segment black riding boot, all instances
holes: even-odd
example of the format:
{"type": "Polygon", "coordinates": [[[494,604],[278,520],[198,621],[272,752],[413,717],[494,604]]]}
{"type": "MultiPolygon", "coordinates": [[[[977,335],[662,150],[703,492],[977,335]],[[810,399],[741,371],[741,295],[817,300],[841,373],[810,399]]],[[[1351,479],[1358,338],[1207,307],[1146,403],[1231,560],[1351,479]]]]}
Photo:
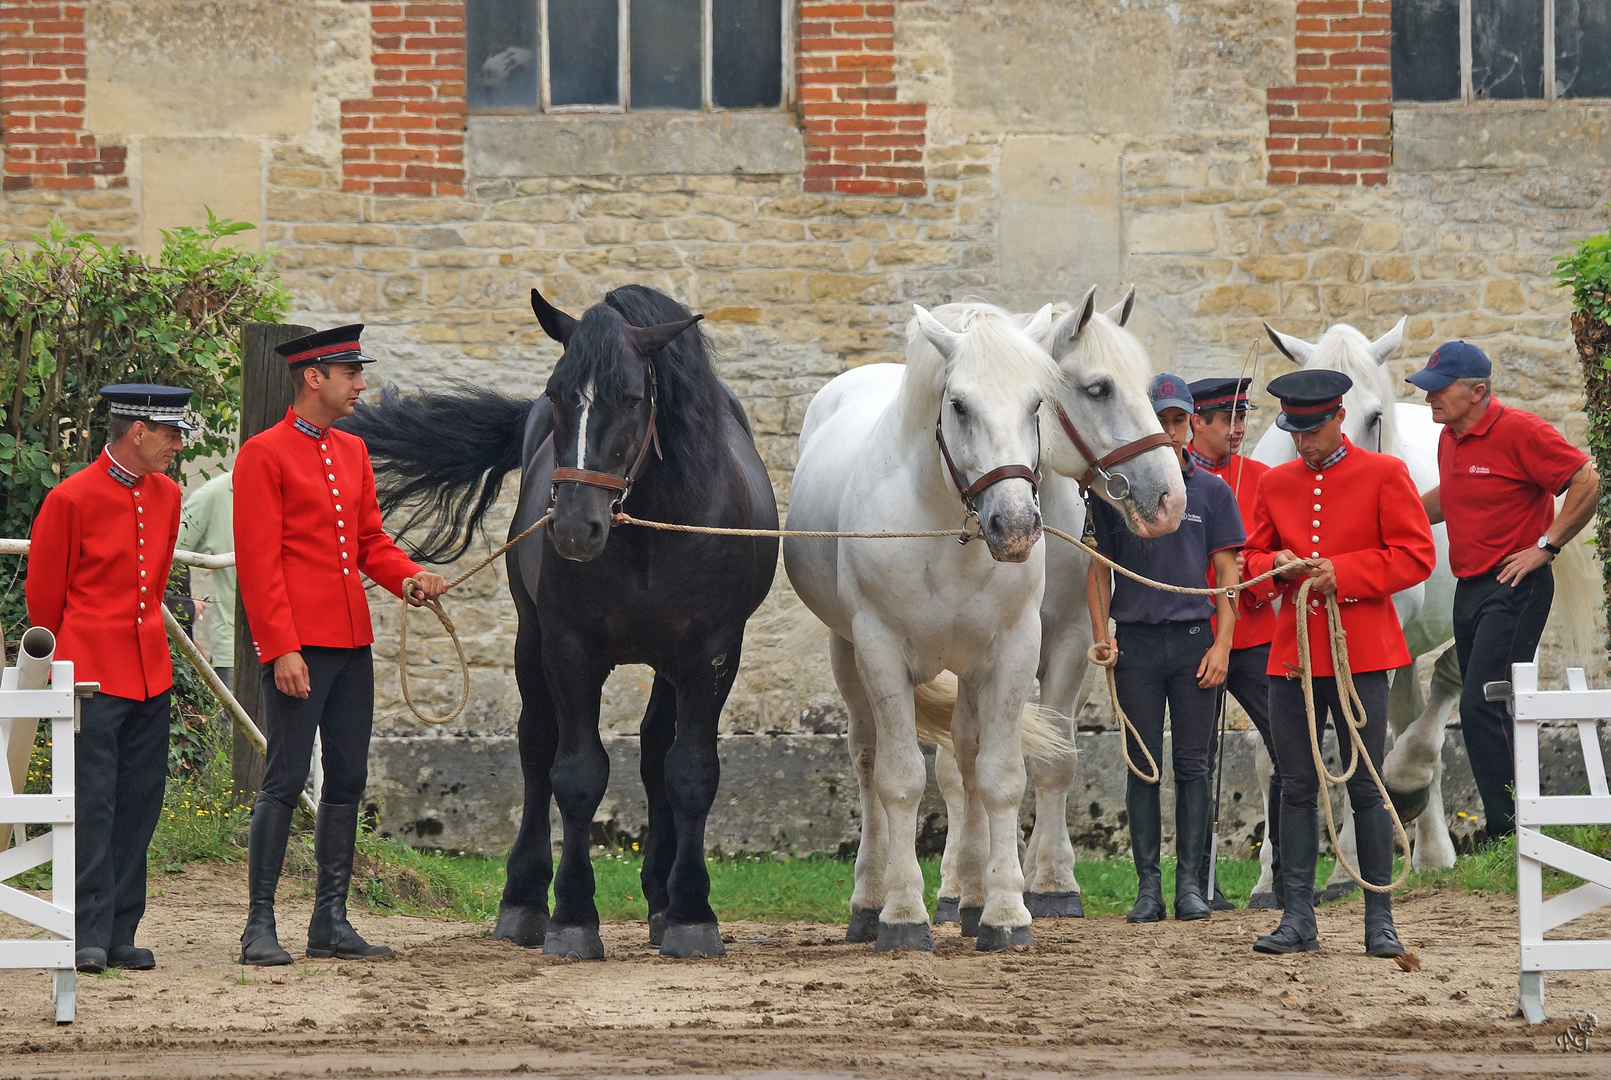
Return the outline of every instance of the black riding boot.
{"type": "Polygon", "coordinates": [[[1277,954],[1319,950],[1314,910],[1314,880],[1319,844],[1319,827],[1315,812],[1283,805],[1280,822],[1280,836],[1285,904],[1280,924],[1272,933],[1260,936],[1253,947],[1256,952],[1277,954]]]}
{"type": "Polygon", "coordinates": [[[275,898],[292,821],[293,808],[259,793],[254,802],[249,831],[249,914],[241,939],[241,963],[262,966],[277,966],[291,964],[294,958],[278,943],[274,910],[275,898]]]}
{"type": "Polygon", "coordinates": [[[1211,801],[1208,777],[1182,782],[1177,781],[1175,810],[1177,843],[1177,863],[1175,897],[1175,918],[1181,921],[1192,921],[1209,918],[1212,912],[1204,896],[1206,877],[1202,875],[1210,825],[1211,801]]]}
{"type": "Polygon", "coordinates": [[[311,958],[332,957],[348,960],[392,958],[395,954],[389,947],[368,944],[348,922],[346,907],[353,865],[359,808],[357,804],[333,805],[320,803],[315,835],[315,850],[318,872],[315,907],[310,925],[306,955],[311,958]]]}
{"type": "Polygon", "coordinates": [[[1132,774],[1127,776],[1126,804],[1132,851],[1139,882],[1137,901],[1127,917],[1127,921],[1133,923],[1162,921],[1168,916],[1163,900],[1161,880],[1161,827],[1160,788],[1158,784],[1146,784],[1132,774]]]}
{"type": "MultiPolygon", "coordinates": [[[[1354,814],[1360,875],[1370,884],[1387,885],[1392,879],[1394,839],[1391,817],[1385,805],[1354,814]]],[[[1392,915],[1390,894],[1365,890],[1364,942],[1367,956],[1389,958],[1405,955],[1405,948],[1397,937],[1392,915]]]]}

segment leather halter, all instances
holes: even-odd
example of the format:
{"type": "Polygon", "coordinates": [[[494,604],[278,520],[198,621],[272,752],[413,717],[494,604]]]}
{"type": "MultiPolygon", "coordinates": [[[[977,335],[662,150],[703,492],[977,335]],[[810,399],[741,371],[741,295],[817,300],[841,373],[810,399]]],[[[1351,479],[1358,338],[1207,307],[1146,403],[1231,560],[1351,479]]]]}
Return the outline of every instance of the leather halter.
{"type": "Polygon", "coordinates": [[[1026,465],[1014,464],[1000,466],[985,473],[971,484],[967,483],[953,461],[943,434],[942,417],[936,417],[935,436],[944,461],[966,510],[963,533],[957,539],[964,545],[977,534],[967,531],[967,520],[977,521],[978,515],[975,503],[976,498],[990,487],[1005,480],[1014,478],[1027,480],[1038,496],[1038,473],[1026,465]]]}
{"type": "Polygon", "coordinates": [[[1130,482],[1124,475],[1111,472],[1110,468],[1157,448],[1174,446],[1170,436],[1160,431],[1121,445],[1099,459],[1078,432],[1059,401],[1054,398],[1051,403],[1063,431],[1089,464],[1079,483],[1082,493],[1089,489],[1094,476],[1102,478],[1108,497],[1120,501],[1130,495],[1130,482]],[[1122,489],[1116,490],[1115,480],[1122,481],[1122,489]]]}
{"type": "Polygon", "coordinates": [[[664,458],[658,434],[657,421],[658,411],[657,392],[658,382],[652,362],[646,362],[646,378],[651,409],[647,430],[638,454],[626,474],[622,476],[580,468],[559,467],[554,469],[551,475],[551,504],[557,495],[557,486],[562,483],[574,483],[618,492],[612,507],[618,511],[634,485],[652,447],[658,459],[664,458]]]}

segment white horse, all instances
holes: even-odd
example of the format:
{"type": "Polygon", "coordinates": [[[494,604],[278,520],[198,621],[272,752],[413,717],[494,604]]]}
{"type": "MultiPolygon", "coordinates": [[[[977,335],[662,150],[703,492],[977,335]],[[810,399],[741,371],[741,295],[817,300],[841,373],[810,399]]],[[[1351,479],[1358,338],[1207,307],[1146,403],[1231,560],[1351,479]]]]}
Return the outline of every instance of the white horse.
{"type": "MultiPolygon", "coordinates": [[[[862,828],[848,940],[868,940],[876,929],[877,949],[933,948],[915,849],[917,806],[926,780],[914,718],[914,692],[949,669],[957,678],[950,730],[965,806],[959,873],[961,897],[980,910],[978,949],[997,949],[1030,941],[1018,849],[1017,814],[1026,778],[1018,725],[1041,652],[1040,606],[1045,580],[1040,511],[1029,469],[1085,471],[1087,463],[1060,435],[1043,442],[1041,404],[1062,394],[1062,408],[1075,419],[1136,413],[1131,388],[1100,378],[1066,388],[1053,358],[1033,340],[1051,324],[1049,307],[1026,329],[1007,313],[985,304],[962,304],[929,315],[920,308],[909,325],[906,365],[869,365],[840,375],[812,400],[803,426],[789,514],[790,530],[902,531],[947,528],[963,521],[962,490],[984,542],[787,539],[784,565],[797,594],[829,628],[832,669],[850,715],[850,746],[861,788],[862,828]]],[[[1122,502],[1138,532],[1170,532],[1185,507],[1178,469],[1161,467],[1160,453],[1134,457],[1123,475],[1129,494],[1122,502]]],[[[1086,311],[1062,321],[1052,334],[1071,348],[1092,316],[1086,311]]],[[[1137,425],[1116,422],[1095,443],[1104,453],[1137,425]]]]}
{"type": "MultiPolygon", "coordinates": [[[[1413,662],[1393,673],[1389,702],[1389,720],[1395,741],[1384,762],[1382,777],[1413,841],[1413,864],[1418,870],[1453,867],[1456,858],[1442,798],[1442,747],[1449,718],[1458,704],[1462,684],[1452,645],[1443,651],[1435,664],[1429,700],[1422,694],[1412,658],[1436,652],[1452,640],[1455,580],[1449,568],[1447,528],[1441,523],[1433,526],[1437,563],[1428,581],[1393,597],[1413,662]]],[[[1406,319],[1373,342],[1348,324],[1333,325],[1314,345],[1265,326],[1277,349],[1304,369],[1334,369],[1348,375],[1354,384],[1344,398],[1344,432],[1358,446],[1402,458],[1421,493],[1439,485],[1437,447],[1441,429],[1425,405],[1396,401],[1396,386],[1383,363],[1400,347],[1406,319]]],[[[1573,544],[1557,562],[1557,619],[1566,621],[1575,641],[1586,641],[1593,636],[1593,605],[1599,596],[1596,574],[1587,590],[1567,586],[1594,571],[1582,544],[1573,544]]],[[[1273,427],[1259,440],[1252,457],[1273,466],[1298,457],[1290,435],[1273,427]]],[[[1321,898],[1350,891],[1354,884],[1338,866],[1321,898]]],[[[1268,893],[1272,884],[1268,843],[1261,850],[1262,873],[1253,895],[1268,893]]],[[[1353,816],[1344,814],[1344,831],[1339,840],[1345,857],[1353,858],[1353,816]]],[[[1262,752],[1256,756],[1268,811],[1269,759],[1262,752]]]]}

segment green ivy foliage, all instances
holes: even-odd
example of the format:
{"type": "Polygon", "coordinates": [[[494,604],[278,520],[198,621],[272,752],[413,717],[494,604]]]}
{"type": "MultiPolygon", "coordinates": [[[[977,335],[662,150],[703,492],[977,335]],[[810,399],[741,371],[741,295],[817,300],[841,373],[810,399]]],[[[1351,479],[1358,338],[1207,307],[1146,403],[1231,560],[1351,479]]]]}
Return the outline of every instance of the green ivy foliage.
{"type": "Polygon", "coordinates": [[[1555,277],[1573,289],[1574,307],[1602,323],[1611,323],[1611,230],[1604,234],[1590,237],[1578,243],[1573,253],[1557,260],[1555,277]]]}
{"type": "Polygon", "coordinates": [[[1558,260],[1555,278],[1572,289],[1575,309],[1571,323],[1584,378],[1589,449],[1602,480],[1597,502],[1599,530],[1594,540],[1603,569],[1605,590],[1611,603],[1611,490],[1611,231],[1581,240],[1571,254],[1558,260]]]}

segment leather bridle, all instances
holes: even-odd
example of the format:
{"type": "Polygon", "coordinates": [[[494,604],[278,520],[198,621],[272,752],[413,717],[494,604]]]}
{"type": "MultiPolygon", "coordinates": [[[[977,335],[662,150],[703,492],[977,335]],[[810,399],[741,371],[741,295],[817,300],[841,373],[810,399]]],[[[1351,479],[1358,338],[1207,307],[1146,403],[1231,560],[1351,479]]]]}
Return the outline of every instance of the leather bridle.
{"type": "Polygon", "coordinates": [[[658,406],[657,395],[658,381],[652,362],[646,362],[647,395],[650,405],[649,423],[640,450],[628,471],[622,476],[580,468],[558,467],[551,473],[551,506],[557,497],[558,485],[564,483],[574,483],[616,492],[617,496],[612,503],[612,513],[619,513],[647,460],[651,446],[657,458],[664,459],[657,428],[658,406]]]}
{"type": "Polygon", "coordinates": [[[1128,497],[1131,491],[1130,480],[1122,474],[1111,472],[1111,468],[1156,448],[1173,446],[1173,440],[1164,432],[1156,432],[1119,446],[1105,456],[1099,458],[1080,435],[1058,400],[1052,398],[1051,404],[1064,433],[1090,465],[1078,481],[1082,494],[1090,488],[1094,477],[1100,477],[1108,497],[1118,502],[1128,497]],[[1122,487],[1116,485],[1115,481],[1121,482],[1122,487]]]}
{"type": "Polygon", "coordinates": [[[942,417],[936,417],[935,437],[945,463],[966,511],[963,531],[958,538],[959,543],[965,544],[979,534],[967,531],[968,521],[979,522],[975,501],[988,488],[1005,480],[1017,478],[1027,480],[1038,497],[1038,472],[1022,464],[1012,464],[1000,466],[985,473],[972,483],[968,484],[951,457],[943,434],[942,417]]]}

